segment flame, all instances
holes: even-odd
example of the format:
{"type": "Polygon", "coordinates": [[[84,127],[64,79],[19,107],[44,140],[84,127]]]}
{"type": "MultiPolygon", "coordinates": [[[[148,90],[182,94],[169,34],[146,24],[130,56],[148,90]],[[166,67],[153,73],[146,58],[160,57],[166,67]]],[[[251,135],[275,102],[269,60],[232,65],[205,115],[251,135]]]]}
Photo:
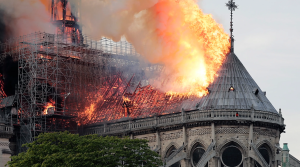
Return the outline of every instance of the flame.
{"type": "MultiPolygon", "coordinates": [[[[157,0],[154,5],[146,5],[146,8],[134,14],[134,19],[123,19],[120,24],[125,23],[127,25],[113,26],[109,23],[101,24],[92,24],[92,27],[110,25],[109,32],[126,27],[126,32],[118,32],[114,34],[125,35],[128,40],[132,43],[137,51],[152,63],[159,63],[165,66],[164,70],[158,79],[150,81],[151,85],[136,88],[136,91],[132,94],[125,94],[128,84],[119,76],[109,82],[104,86],[99,88],[100,92],[88,92],[92,94],[87,96],[79,116],[84,124],[106,120],[118,119],[124,117],[124,109],[123,102],[130,102],[130,117],[146,117],[150,115],[161,114],[166,114],[180,111],[182,102],[188,100],[192,102],[194,97],[201,97],[208,93],[207,87],[214,81],[217,72],[230,48],[229,36],[224,31],[222,27],[213,19],[212,15],[204,14],[196,3],[196,0],[157,0]],[[147,15],[142,18],[145,24],[142,31],[130,32],[139,39],[135,41],[127,32],[132,26],[127,24],[131,20],[147,15]],[[147,36],[143,38],[140,32],[150,32],[151,36],[147,36]],[[158,45],[143,45],[139,46],[140,43],[158,45]],[[151,39],[153,41],[143,41],[151,39]]],[[[57,11],[55,20],[62,20],[62,5],[60,1],[54,5],[57,11]]],[[[128,17],[132,12],[128,12],[124,9],[109,19],[106,15],[104,21],[111,20],[120,23],[115,18],[120,14],[126,14],[128,17]]],[[[43,113],[48,114],[47,108],[54,107],[54,103],[47,104],[43,113]]],[[[68,3],[67,12],[67,18],[70,14],[71,8],[68,3]]],[[[132,0],[127,3],[145,3],[150,1],[139,2],[132,0]]],[[[90,12],[97,18],[102,16],[90,12]]],[[[74,30],[70,28],[66,28],[66,32],[74,30]]],[[[82,21],[87,20],[92,18],[87,17],[82,21]]],[[[133,9],[140,8],[134,5],[133,9]]],[[[80,58],[71,55],[72,58],[80,58]]],[[[92,22],[98,22],[96,19],[92,22]]],[[[108,12],[115,10],[109,10],[108,12]]]]}
{"type": "Polygon", "coordinates": [[[85,108],[85,115],[87,116],[88,120],[91,120],[92,119],[92,115],[95,111],[95,103],[92,103],[91,105],[85,108]]]}
{"type": "Polygon", "coordinates": [[[131,100],[127,97],[123,96],[123,101],[126,102],[130,102],[131,100]]]}
{"type": "Polygon", "coordinates": [[[53,108],[55,111],[55,103],[51,98],[50,101],[46,103],[46,105],[44,107],[43,114],[46,115],[51,113],[48,113],[48,109],[53,108]]]}
{"type": "MultiPolygon", "coordinates": [[[[4,88],[3,76],[0,72],[0,103],[3,99],[3,98],[7,97],[7,96],[3,88],[4,88]]],[[[1,105],[0,105],[2,107],[6,107],[1,105]]]]}
{"type": "Polygon", "coordinates": [[[178,1],[170,0],[160,0],[153,8],[154,18],[164,27],[156,29],[156,34],[163,42],[163,51],[161,56],[150,59],[151,62],[165,64],[166,68],[160,79],[163,82],[154,83],[155,86],[165,91],[171,95],[177,94],[186,95],[195,95],[200,97],[208,93],[207,88],[214,80],[217,71],[224,60],[226,55],[229,51],[230,45],[228,36],[219,24],[215,22],[211,15],[204,14],[194,0],[182,0],[178,1]]]}
{"type": "Polygon", "coordinates": [[[203,13],[197,4],[197,0],[147,0],[142,1],[130,0],[122,1],[122,4],[117,0],[111,0],[89,3],[89,0],[83,0],[80,6],[81,18],[80,24],[85,27],[85,32],[98,41],[104,36],[118,42],[124,36],[134,47],[136,51],[151,63],[164,64],[164,70],[158,78],[150,82],[152,86],[168,94],[174,94],[185,96],[195,96],[200,97],[206,95],[208,92],[206,88],[213,82],[217,72],[230,48],[229,35],[225,33],[221,25],[216,22],[211,15],[203,13]]]}

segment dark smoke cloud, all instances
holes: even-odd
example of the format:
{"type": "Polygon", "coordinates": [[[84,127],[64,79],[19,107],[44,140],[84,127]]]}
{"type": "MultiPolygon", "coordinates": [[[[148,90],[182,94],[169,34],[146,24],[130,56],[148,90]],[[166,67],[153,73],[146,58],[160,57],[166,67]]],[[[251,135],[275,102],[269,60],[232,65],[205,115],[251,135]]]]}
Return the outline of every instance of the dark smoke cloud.
{"type": "MultiPolygon", "coordinates": [[[[11,31],[9,31],[9,29],[5,23],[7,22],[8,15],[7,17],[5,13],[1,8],[0,10],[0,43],[4,43],[6,40],[10,38],[12,34],[11,35],[11,31]]],[[[1,49],[0,52],[1,54],[1,49]]]]}
{"type": "Polygon", "coordinates": [[[54,25],[50,21],[51,16],[50,15],[43,4],[38,0],[0,0],[0,41],[2,42],[11,37],[16,37],[21,36],[35,32],[40,31],[50,33],[54,33],[56,29],[54,25]]]}
{"type": "Polygon", "coordinates": [[[15,90],[16,86],[18,83],[18,62],[13,60],[13,59],[10,55],[6,56],[2,63],[1,67],[0,68],[0,72],[3,76],[3,79],[4,85],[3,89],[7,96],[10,96],[15,94],[15,90]]]}

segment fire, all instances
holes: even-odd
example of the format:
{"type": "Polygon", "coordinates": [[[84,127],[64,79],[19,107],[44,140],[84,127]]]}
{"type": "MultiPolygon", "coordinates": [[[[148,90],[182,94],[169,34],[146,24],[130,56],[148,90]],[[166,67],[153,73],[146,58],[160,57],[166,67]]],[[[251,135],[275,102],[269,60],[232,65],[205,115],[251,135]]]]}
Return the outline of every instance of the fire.
{"type": "MultiPolygon", "coordinates": [[[[135,27],[137,33],[132,35],[140,37],[138,33],[143,32],[153,32],[146,38],[139,38],[136,42],[130,35],[125,34],[126,38],[134,45],[136,50],[148,60],[152,63],[164,64],[164,70],[158,78],[150,80],[151,84],[143,87],[137,86],[135,92],[128,94],[122,94],[114,93],[108,94],[101,100],[96,103],[92,102],[85,110],[84,124],[89,123],[93,123],[105,120],[107,121],[128,116],[132,118],[147,117],[150,115],[174,113],[180,111],[184,104],[188,104],[183,107],[193,107],[200,101],[196,100],[208,93],[207,87],[214,81],[217,72],[230,48],[229,36],[225,33],[222,27],[213,19],[211,15],[204,14],[194,0],[159,0],[156,4],[146,9],[135,17],[140,17],[144,22],[152,24],[146,26],[141,29],[135,27]],[[148,44],[141,47],[140,43],[148,44]]],[[[128,83],[118,84],[108,82],[100,94],[107,94],[103,92],[115,92],[120,89],[126,90],[128,83]]],[[[118,76],[111,81],[118,81],[123,82],[123,79],[118,76]]]]}
{"type": "MultiPolygon", "coordinates": [[[[217,72],[230,48],[229,36],[224,31],[222,27],[213,19],[212,15],[204,14],[199,7],[196,0],[155,0],[139,1],[129,0],[121,3],[117,0],[108,0],[102,3],[96,1],[91,3],[87,0],[80,5],[85,7],[86,11],[82,10],[81,17],[81,21],[88,32],[90,27],[100,34],[90,34],[94,37],[110,37],[116,41],[124,35],[128,41],[132,43],[136,50],[150,62],[164,65],[164,70],[158,78],[150,80],[151,85],[137,87],[133,94],[126,94],[129,83],[120,76],[117,76],[103,85],[99,86],[99,92],[87,92],[94,95],[87,95],[78,117],[84,119],[82,123],[88,123],[106,120],[118,119],[130,114],[130,117],[146,117],[150,115],[171,113],[180,111],[182,102],[185,101],[193,102],[193,98],[198,97],[202,97],[208,93],[207,87],[214,81],[217,72]],[[89,13],[92,17],[87,17],[89,13]]],[[[56,1],[53,7],[57,12],[52,15],[53,20],[61,20],[65,19],[70,21],[74,19],[71,15],[71,4],[65,4],[67,7],[63,9],[64,4],[60,1],[56,1]],[[63,10],[66,10],[66,18],[63,18],[63,10]]],[[[51,101],[45,107],[44,114],[49,114],[48,109],[55,106],[55,102],[51,101]]],[[[40,0],[45,6],[49,6],[50,1],[40,0]]],[[[65,32],[72,32],[74,28],[66,27],[65,32]]],[[[74,55],[70,55],[71,58],[80,59],[80,57],[74,55]]]]}
{"type": "Polygon", "coordinates": [[[95,103],[92,103],[91,105],[85,108],[85,115],[87,116],[88,120],[91,120],[92,119],[92,115],[95,111],[95,103]]]}
{"type": "Polygon", "coordinates": [[[206,88],[213,82],[217,72],[229,50],[230,45],[228,36],[219,24],[215,22],[211,15],[203,14],[203,13],[194,0],[182,0],[178,1],[170,0],[160,0],[153,8],[154,18],[164,28],[158,28],[156,31],[157,36],[163,41],[163,48],[162,55],[149,60],[152,62],[165,64],[166,69],[159,80],[162,80],[162,84],[156,84],[155,86],[164,90],[169,94],[195,95],[200,97],[207,94],[208,92],[206,88]]]}
{"type": "Polygon", "coordinates": [[[46,105],[44,107],[43,114],[45,115],[50,114],[54,114],[52,113],[50,113],[47,111],[52,110],[54,113],[55,108],[55,103],[51,98],[50,101],[46,103],[46,105]]]}
{"type": "Polygon", "coordinates": [[[131,0],[119,2],[118,0],[94,1],[90,4],[88,0],[82,0],[83,3],[79,6],[81,13],[81,19],[80,24],[85,27],[85,32],[97,40],[101,39],[104,36],[118,42],[123,36],[134,46],[135,50],[151,63],[164,65],[164,70],[158,78],[154,79],[150,82],[152,86],[168,94],[175,94],[185,96],[195,96],[200,97],[206,95],[208,92],[206,88],[213,82],[217,72],[230,48],[229,36],[224,31],[221,25],[216,22],[211,15],[203,13],[197,4],[197,0],[149,0],[139,1],[131,0]]]}

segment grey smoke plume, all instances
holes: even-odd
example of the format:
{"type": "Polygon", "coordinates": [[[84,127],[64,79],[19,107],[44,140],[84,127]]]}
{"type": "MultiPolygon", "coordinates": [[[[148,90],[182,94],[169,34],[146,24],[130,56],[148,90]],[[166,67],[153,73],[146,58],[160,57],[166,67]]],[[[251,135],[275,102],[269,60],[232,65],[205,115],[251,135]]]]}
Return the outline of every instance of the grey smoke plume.
{"type": "Polygon", "coordinates": [[[0,0],[0,26],[3,28],[0,28],[0,40],[5,41],[3,40],[7,39],[11,37],[16,37],[32,33],[38,31],[53,33],[55,32],[55,28],[50,21],[50,15],[43,4],[38,0],[0,0]]]}

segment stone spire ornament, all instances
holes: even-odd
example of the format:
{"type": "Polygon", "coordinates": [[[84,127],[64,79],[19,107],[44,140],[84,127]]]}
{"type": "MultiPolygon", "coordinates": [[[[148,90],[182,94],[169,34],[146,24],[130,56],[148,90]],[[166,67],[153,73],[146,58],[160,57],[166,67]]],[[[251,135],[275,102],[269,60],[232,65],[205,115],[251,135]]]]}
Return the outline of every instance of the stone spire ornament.
{"type": "Polygon", "coordinates": [[[227,4],[226,2],[226,5],[231,12],[231,16],[230,29],[230,35],[231,47],[230,52],[233,53],[234,51],[234,43],[233,28],[233,11],[236,11],[234,10],[239,8],[238,7],[235,3],[234,0],[230,0],[230,2],[229,0],[227,4]]]}

